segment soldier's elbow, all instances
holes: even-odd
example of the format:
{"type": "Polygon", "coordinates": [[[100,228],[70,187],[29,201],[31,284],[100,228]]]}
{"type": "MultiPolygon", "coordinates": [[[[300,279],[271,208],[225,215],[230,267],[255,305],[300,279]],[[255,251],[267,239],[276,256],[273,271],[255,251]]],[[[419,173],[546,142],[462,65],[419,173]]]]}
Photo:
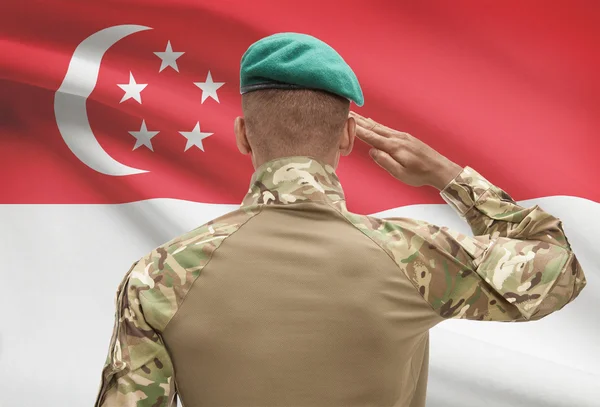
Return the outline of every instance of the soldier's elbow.
{"type": "Polygon", "coordinates": [[[587,282],[581,266],[574,253],[570,252],[570,255],[559,275],[554,285],[544,297],[536,311],[526,319],[531,321],[538,320],[562,309],[568,304],[575,300],[583,289],[587,284],[587,282]]]}

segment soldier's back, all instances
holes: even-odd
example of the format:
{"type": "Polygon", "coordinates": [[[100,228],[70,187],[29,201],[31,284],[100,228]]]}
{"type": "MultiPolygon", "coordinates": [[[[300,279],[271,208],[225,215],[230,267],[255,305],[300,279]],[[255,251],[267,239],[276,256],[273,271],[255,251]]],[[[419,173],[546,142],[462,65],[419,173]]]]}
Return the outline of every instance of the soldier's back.
{"type": "MultiPolygon", "coordinates": [[[[438,318],[385,251],[351,223],[334,207],[325,202],[312,200],[285,204],[273,202],[257,208],[248,220],[221,242],[164,332],[164,337],[173,359],[180,396],[186,405],[287,406],[372,406],[394,405],[400,397],[412,395],[426,349],[427,331],[438,318]]],[[[227,216],[214,223],[227,222],[227,216]]]]}

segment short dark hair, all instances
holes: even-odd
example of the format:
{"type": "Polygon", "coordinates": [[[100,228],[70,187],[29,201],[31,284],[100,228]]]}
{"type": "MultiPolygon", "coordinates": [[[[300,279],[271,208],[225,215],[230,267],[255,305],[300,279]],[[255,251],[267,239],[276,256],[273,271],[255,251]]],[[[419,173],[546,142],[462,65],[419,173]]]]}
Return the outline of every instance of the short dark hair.
{"type": "Polygon", "coordinates": [[[325,91],[304,89],[264,89],[242,94],[242,107],[244,114],[248,139],[251,147],[265,156],[270,157],[297,155],[321,156],[324,152],[335,148],[348,117],[350,101],[344,98],[325,91]]]}

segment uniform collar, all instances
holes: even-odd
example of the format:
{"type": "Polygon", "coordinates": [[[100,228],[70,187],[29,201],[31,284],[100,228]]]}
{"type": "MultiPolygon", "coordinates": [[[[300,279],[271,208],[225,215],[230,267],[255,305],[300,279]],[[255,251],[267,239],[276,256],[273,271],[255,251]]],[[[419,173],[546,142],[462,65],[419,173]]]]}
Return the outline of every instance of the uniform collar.
{"type": "Polygon", "coordinates": [[[322,163],[313,157],[303,156],[294,156],[279,158],[262,164],[254,173],[252,177],[249,190],[243,201],[242,206],[261,204],[286,204],[307,201],[315,201],[337,203],[344,200],[344,194],[339,179],[330,165],[322,163]]]}

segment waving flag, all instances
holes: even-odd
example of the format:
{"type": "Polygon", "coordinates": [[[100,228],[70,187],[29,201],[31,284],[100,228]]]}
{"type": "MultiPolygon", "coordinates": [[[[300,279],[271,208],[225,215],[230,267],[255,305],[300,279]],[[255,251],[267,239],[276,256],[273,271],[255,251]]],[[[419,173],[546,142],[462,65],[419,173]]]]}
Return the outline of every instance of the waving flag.
{"type": "MultiPolygon", "coordinates": [[[[0,17],[0,217],[4,283],[0,359],[1,406],[79,406],[93,403],[112,330],[115,289],[132,262],[167,240],[237,207],[245,194],[253,170],[250,161],[236,152],[232,119],[241,114],[238,77],[240,56],[251,43],[271,33],[289,31],[312,34],[335,47],[355,71],[365,92],[365,107],[359,113],[417,136],[459,164],[471,166],[526,206],[538,205],[559,218],[585,271],[588,286],[573,304],[543,320],[524,324],[480,323],[469,321],[447,321],[432,330],[428,406],[596,406],[600,395],[600,317],[600,255],[595,243],[600,224],[600,101],[599,4],[593,1],[523,2],[261,1],[146,0],[77,2],[62,0],[20,2],[8,0],[0,17]]],[[[431,188],[411,188],[393,179],[369,159],[367,146],[360,144],[351,156],[342,160],[338,173],[345,189],[349,209],[361,213],[414,217],[468,232],[468,228],[431,188]]]]}

